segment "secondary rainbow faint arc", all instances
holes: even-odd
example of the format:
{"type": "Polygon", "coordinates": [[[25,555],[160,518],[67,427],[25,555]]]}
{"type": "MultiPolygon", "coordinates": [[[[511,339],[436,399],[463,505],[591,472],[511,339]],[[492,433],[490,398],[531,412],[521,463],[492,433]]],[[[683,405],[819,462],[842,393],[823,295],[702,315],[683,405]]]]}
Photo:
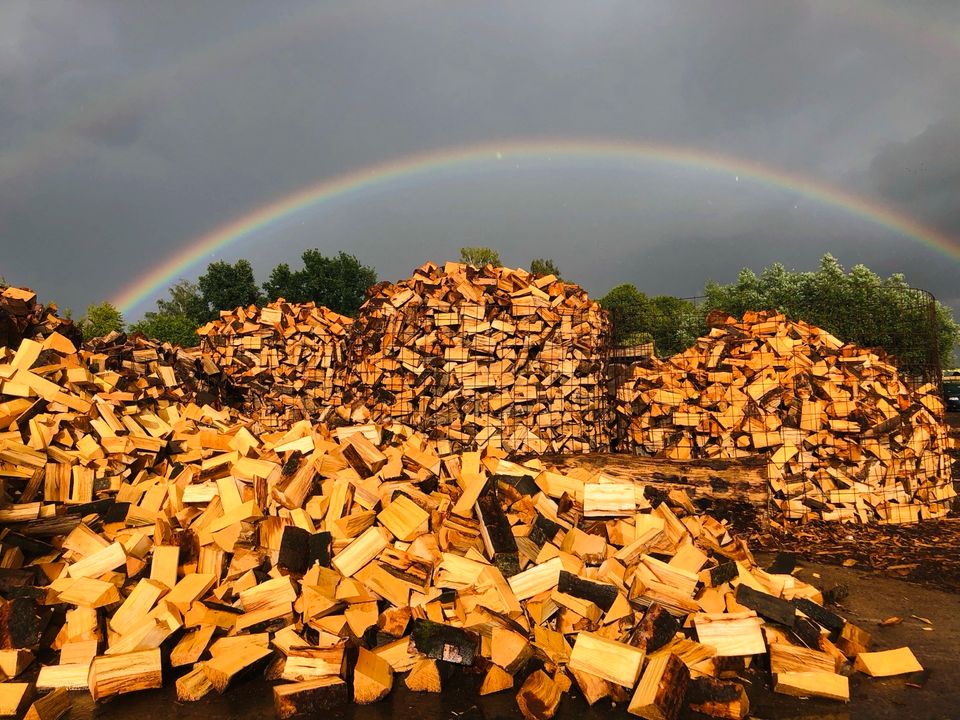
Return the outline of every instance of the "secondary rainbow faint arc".
{"type": "Polygon", "coordinates": [[[685,146],[623,141],[576,139],[533,139],[500,141],[444,148],[397,158],[324,179],[261,206],[192,241],[187,247],[123,289],[111,302],[127,313],[169,286],[194,265],[231,245],[307,208],[393,181],[433,175],[447,169],[509,161],[559,159],[624,160],[661,163],[671,166],[731,174],[762,184],[795,192],[829,206],[836,207],[943,252],[954,259],[960,259],[960,243],[947,235],[889,207],[824,182],[742,158],[685,146]]]}

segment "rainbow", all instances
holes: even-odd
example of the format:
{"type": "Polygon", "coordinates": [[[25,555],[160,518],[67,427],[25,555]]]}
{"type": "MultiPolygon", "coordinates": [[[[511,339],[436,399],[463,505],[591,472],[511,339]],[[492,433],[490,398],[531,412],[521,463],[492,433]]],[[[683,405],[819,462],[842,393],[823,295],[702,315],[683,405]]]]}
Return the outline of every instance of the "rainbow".
{"type": "Polygon", "coordinates": [[[463,171],[495,166],[499,163],[552,159],[579,159],[656,163],[682,168],[726,174],[793,192],[860,217],[905,237],[943,252],[952,259],[960,260],[960,243],[943,233],[889,207],[823,182],[742,158],[684,146],[603,139],[596,140],[560,138],[499,141],[452,147],[401,157],[322,180],[259,207],[190,242],[186,248],[125,287],[111,302],[126,314],[164,290],[201,261],[306,209],[369,189],[397,182],[431,177],[448,170],[463,171]]]}

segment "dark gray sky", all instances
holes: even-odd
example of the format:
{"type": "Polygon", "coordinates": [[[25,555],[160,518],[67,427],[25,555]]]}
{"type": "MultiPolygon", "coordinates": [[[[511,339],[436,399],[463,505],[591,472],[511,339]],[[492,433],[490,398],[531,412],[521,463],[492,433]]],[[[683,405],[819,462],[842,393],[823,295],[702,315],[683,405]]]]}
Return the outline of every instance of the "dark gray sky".
{"type": "MultiPolygon", "coordinates": [[[[211,230],[303,186],[390,159],[451,146],[545,137],[663,143],[731,155],[863,195],[960,240],[960,4],[954,2],[812,0],[526,1],[331,1],[151,0],[65,2],[8,0],[0,6],[0,274],[80,313],[87,304],[109,298],[211,230]]],[[[960,308],[957,250],[952,256],[803,194],[727,173],[634,160],[548,157],[518,163],[480,164],[455,172],[421,175],[317,206],[223,250],[223,259],[250,258],[262,280],[278,261],[296,262],[305,247],[352,252],[386,278],[398,279],[425,260],[450,260],[462,245],[492,245],[509,265],[527,265],[533,256],[552,256],[567,276],[597,294],[628,280],[649,293],[696,294],[707,279],[730,281],[744,264],[758,269],[775,261],[810,270],[822,253],[832,251],[847,267],[861,261],[882,274],[903,271],[908,280],[960,308]]],[[[131,309],[127,319],[137,319],[153,302],[131,309]]],[[[194,280],[206,263],[183,271],[194,280]]]]}

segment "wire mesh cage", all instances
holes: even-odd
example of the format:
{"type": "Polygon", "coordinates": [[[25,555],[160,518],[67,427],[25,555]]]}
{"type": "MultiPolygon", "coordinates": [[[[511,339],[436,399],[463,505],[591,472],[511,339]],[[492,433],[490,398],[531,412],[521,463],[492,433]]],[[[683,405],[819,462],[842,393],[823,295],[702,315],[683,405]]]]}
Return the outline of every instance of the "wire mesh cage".
{"type": "Polygon", "coordinates": [[[396,421],[413,427],[432,440],[449,442],[452,450],[473,450],[493,440],[514,455],[595,451],[608,448],[606,361],[610,338],[608,320],[596,321],[597,313],[528,313],[507,302],[463,302],[439,312],[412,305],[395,311],[388,308],[362,316],[348,353],[348,364],[357,373],[353,398],[368,409],[373,420],[396,421]]]}

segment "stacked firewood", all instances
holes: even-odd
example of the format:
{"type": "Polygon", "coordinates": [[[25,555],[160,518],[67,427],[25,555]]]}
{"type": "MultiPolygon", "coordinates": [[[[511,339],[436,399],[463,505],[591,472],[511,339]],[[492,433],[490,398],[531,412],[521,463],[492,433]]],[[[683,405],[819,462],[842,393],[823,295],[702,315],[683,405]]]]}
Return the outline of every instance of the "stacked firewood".
{"type": "Polygon", "coordinates": [[[281,432],[255,434],[233,413],[191,403],[139,406],[137,388],[117,389],[118,371],[81,365],[62,335],[0,353],[0,466],[11,502],[0,508],[0,667],[9,680],[0,684],[1,714],[17,714],[40,692],[29,718],[59,718],[70,706],[69,690],[87,689],[95,699],[174,683],[182,702],[221,692],[257,671],[272,682],[277,716],[284,718],[349,702],[376,703],[400,681],[413,691],[439,692],[454,667],[482,673],[481,694],[512,690],[526,718],[550,718],[574,682],[591,704],[608,697],[639,717],[675,719],[684,705],[722,717],[745,717],[749,705],[743,685],[718,677],[741,671],[758,655],[769,663],[776,692],[848,700],[847,658],[868,674],[892,674],[920,669],[909,649],[870,654],[868,634],[824,607],[821,592],[786,572],[764,572],[722,522],[697,511],[685,492],[663,491],[585,471],[559,472],[536,460],[516,465],[497,447],[457,455],[446,440],[432,441],[400,425],[328,428],[302,420],[281,432]],[[56,663],[45,662],[34,683],[19,679],[49,649],[59,654],[56,663]]]}
{"type": "Polygon", "coordinates": [[[42,339],[54,332],[58,332],[75,344],[82,342],[82,336],[78,327],[69,319],[57,316],[57,305],[44,306],[38,303],[35,292],[26,288],[0,286],[0,347],[17,348],[23,338],[42,339]]]}
{"type": "Polygon", "coordinates": [[[336,379],[338,373],[343,373],[346,340],[354,320],[313,303],[291,304],[281,299],[261,309],[254,306],[221,312],[220,318],[198,329],[204,359],[220,368],[226,378],[243,396],[243,410],[263,427],[274,429],[290,425],[302,418],[324,421],[340,403],[341,394],[336,379]]]}
{"type": "Polygon", "coordinates": [[[199,348],[184,348],[148,338],[138,334],[130,335],[114,331],[106,336],[87,341],[80,350],[78,361],[94,374],[111,371],[120,375],[115,384],[117,390],[133,390],[140,408],[149,399],[161,404],[192,401],[219,407],[225,404],[238,404],[242,397],[226,380],[218,367],[202,356],[199,348]]]}
{"type": "Polygon", "coordinates": [[[374,287],[360,313],[349,349],[349,384],[354,392],[352,421],[361,419],[361,407],[369,420],[402,422],[434,438],[447,440],[459,448],[481,448],[493,442],[513,453],[580,452],[604,447],[608,441],[603,415],[604,351],[610,326],[604,312],[579,286],[563,283],[553,276],[537,277],[525,271],[490,266],[480,269],[453,262],[440,266],[425,263],[406,281],[374,287]]]}
{"type": "Polygon", "coordinates": [[[634,449],[647,454],[679,460],[694,458],[732,459],[761,454],[768,456],[768,481],[774,504],[786,518],[899,523],[946,515],[956,494],[953,488],[942,400],[932,383],[912,390],[889,359],[877,352],[844,343],[819,328],[772,313],[747,313],[741,323],[725,315],[691,348],[663,362],[655,359],[633,366],[631,376],[618,387],[617,414],[634,449]]]}

